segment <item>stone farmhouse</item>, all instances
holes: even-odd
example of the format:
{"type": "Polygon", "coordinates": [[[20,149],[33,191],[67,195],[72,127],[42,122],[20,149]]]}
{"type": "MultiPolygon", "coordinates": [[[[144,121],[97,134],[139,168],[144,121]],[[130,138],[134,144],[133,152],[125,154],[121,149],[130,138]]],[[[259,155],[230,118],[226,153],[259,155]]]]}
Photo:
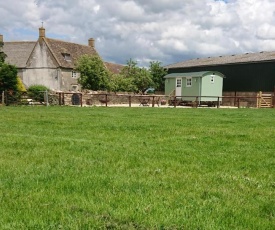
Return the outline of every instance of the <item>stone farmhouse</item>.
{"type": "MultiPolygon", "coordinates": [[[[76,91],[80,90],[80,86],[77,81],[81,74],[75,71],[75,64],[78,58],[83,55],[99,55],[95,48],[95,42],[93,38],[88,39],[88,45],[84,45],[48,38],[45,33],[45,28],[41,27],[39,30],[39,37],[37,41],[27,41],[5,42],[2,35],[0,35],[0,41],[4,42],[3,50],[7,56],[5,61],[18,67],[18,75],[24,83],[26,87],[37,84],[43,85],[55,91],[76,91]]],[[[114,73],[119,73],[123,67],[123,65],[108,62],[104,62],[107,69],[114,73]]]]}

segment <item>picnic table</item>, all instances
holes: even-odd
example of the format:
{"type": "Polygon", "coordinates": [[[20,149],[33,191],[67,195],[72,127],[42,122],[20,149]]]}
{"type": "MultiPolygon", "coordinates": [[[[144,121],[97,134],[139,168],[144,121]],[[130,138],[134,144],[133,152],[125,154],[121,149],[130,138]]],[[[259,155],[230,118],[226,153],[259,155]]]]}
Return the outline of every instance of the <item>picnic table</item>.
{"type": "Polygon", "coordinates": [[[140,96],[139,98],[140,106],[149,106],[150,101],[150,97],[148,97],[140,96]]]}

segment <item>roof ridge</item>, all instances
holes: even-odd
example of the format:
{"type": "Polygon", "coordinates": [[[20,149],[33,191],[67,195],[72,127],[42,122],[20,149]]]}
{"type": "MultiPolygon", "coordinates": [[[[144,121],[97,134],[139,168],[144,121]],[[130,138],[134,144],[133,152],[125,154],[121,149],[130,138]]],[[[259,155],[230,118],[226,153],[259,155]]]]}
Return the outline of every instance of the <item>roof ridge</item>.
{"type": "Polygon", "coordinates": [[[44,39],[51,40],[55,41],[60,42],[71,44],[82,46],[89,47],[91,46],[87,45],[86,45],[73,42],[65,41],[60,39],[56,39],[50,38],[45,37],[44,39]]]}

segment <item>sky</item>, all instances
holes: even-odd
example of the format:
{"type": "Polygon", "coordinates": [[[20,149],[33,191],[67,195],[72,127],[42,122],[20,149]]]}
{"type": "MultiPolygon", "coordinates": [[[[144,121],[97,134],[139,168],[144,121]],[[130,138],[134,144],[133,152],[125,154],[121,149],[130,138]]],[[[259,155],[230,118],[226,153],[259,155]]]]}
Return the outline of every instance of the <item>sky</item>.
{"type": "Polygon", "coordinates": [[[36,41],[38,37],[38,28],[42,26],[46,29],[46,37],[87,45],[89,38],[94,38],[97,51],[105,61],[124,64],[130,59],[136,60],[139,66],[148,66],[151,61],[159,61],[165,65],[196,58],[211,57],[252,52],[275,51],[275,0],[57,0],[0,0],[0,32],[4,37],[4,41],[36,41]]]}

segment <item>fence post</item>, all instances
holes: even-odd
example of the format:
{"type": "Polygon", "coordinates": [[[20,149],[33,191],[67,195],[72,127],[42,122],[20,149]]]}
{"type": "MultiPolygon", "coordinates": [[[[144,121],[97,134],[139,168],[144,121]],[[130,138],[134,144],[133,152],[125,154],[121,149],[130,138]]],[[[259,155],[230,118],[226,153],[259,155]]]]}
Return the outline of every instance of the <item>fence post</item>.
{"type": "Polygon", "coordinates": [[[176,96],[174,96],[174,108],[176,108],[176,96]]]}
{"type": "Polygon", "coordinates": [[[262,105],[261,101],[262,103],[262,91],[259,91],[258,95],[257,96],[257,108],[261,108],[261,103],[262,105]]]}
{"type": "Polygon", "coordinates": [[[129,97],[129,107],[131,107],[131,94],[129,97]]]}
{"type": "Polygon", "coordinates": [[[107,96],[108,97],[106,93],[105,95],[105,103],[106,103],[105,105],[107,108],[108,104],[107,98],[108,100],[107,96]]]}
{"type": "Polygon", "coordinates": [[[4,101],[5,97],[5,94],[3,90],[2,95],[2,105],[5,105],[5,99],[4,101]]]}
{"type": "Polygon", "coordinates": [[[218,109],[220,106],[220,97],[218,97],[217,106],[218,109]]]}
{"type": "Polygon", "coordinates": [[[47,106],[49,106],[48,94],[48,90],[45,91],[46,107],[47,106]]]}
{"type": "Polygon", "coordinates": [[[153,108],[155,104],[155,102],[154,97],[156,96],[153,96],[152,105],[153,108]]]}
{"type": "Polygon", "coordinates": [[[80,93],[80,97],[81,107],[83,107],[83,97],[82,93],[80,93]]]}

